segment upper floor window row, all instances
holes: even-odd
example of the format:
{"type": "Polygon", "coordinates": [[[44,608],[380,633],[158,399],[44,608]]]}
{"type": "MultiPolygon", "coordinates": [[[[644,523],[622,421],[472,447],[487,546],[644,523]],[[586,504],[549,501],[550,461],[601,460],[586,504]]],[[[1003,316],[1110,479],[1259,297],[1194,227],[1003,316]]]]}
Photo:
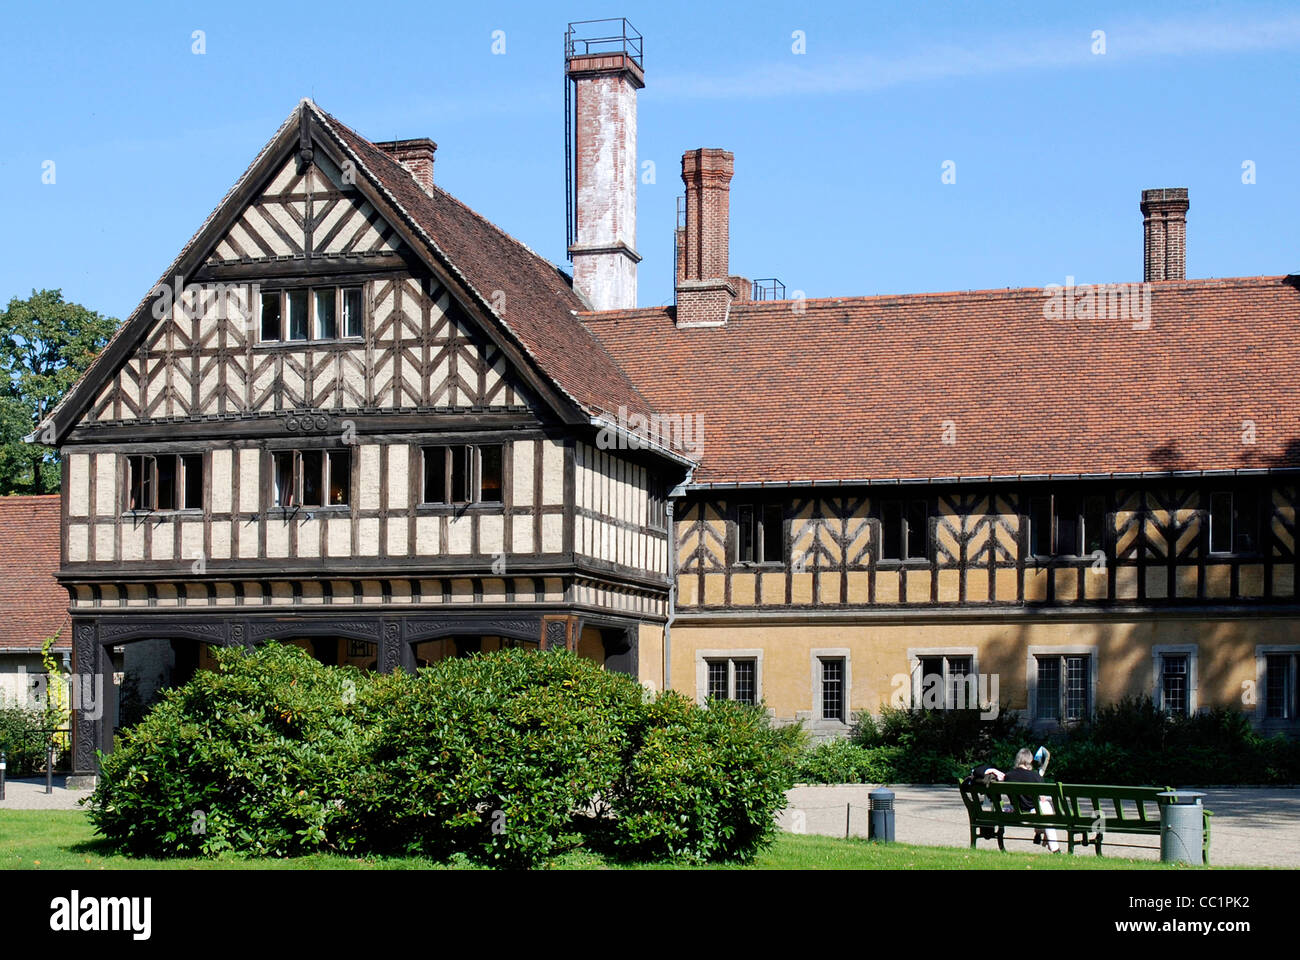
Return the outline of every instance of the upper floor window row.
{"type": "MultiPolygon", "coordinates": [[[[504,502],[503,445],[436,445],[422,448],[423,505],[500,504],[504,502]]],[[[271,506],[282,508],[351,506],[353,459],[349,449],[310,448],[272,451],[271,456],[271,506]]],[[[124,511],[203,509],[205,483],[202,454],[130,455],[125,457],[124,511]]]]}
{"type": "Polygon", "coordinates": [[[260,342],[267,343],[318,340],[335,340],[341,338],[361,338],[364,330],[364,299],[361,287],[339,287],[329,286],[280,290],[261,293],[260,314],[260,342]]]}
{"type": "MultiPolygon", "coordinates": [[[[1108,552],[1111,545],[1114,517],[1103,495],[1055,492],[1027,497],[1024,519],[1027,537],[1027,554],[1034,558],[1070,557],[1085,558],[1108,552]]],[[[1201,500],[1209,553],[1255,555],[1264,551],[1268,520],[1260,496],[1251,490],[1212,491],[1201,500]]],[[[878,531],[876,555],[880,561],[930,561],[933,553],[932,504],[927,498],[880,500],[876,512],[878,531]]],[[[786,561],[782,506],[778,504],[740,504],[736,514],[736,563],[780,563],[786,561]]]]}
{"type": "MultiPolygon", "coordinates": [[[[1108,532],[1113,524],[1113,514],[1109,513],[1105,498],[1099,495],[1054,494],[1030,497],[1027,517],[1029,553],[1034,557],[1073,556],[1083,557],[1106,552],[1108,532]]],[[[1262,552],[1267,519],[1261,511],[1261,497],[1249,490],[1213,491],[1202,501],[1209,552],[1213,554],[1234,554],[1253,555],[1262,552]]]]}

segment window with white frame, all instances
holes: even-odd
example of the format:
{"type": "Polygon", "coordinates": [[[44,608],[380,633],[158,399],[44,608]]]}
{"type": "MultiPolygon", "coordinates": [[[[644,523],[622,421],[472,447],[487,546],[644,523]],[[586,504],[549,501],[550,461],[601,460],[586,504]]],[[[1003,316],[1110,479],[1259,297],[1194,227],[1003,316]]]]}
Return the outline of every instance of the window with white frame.
{"type": "Polygon", "coordinates": [[[332,340],[362,337],[364,328],[364,300],[361,286],[324,286],[263,292],[260,301],[260,343],[318,340],[332,340]]]}
{"type": "Polygon", "coordinates": [[[1189,716],[1197,712],[1197,647],[1193,644],[1183,645],[1157,645],[1152,648],[1153,668],[1153,701],[1158,709],[1176,716],[1189,716]]]}

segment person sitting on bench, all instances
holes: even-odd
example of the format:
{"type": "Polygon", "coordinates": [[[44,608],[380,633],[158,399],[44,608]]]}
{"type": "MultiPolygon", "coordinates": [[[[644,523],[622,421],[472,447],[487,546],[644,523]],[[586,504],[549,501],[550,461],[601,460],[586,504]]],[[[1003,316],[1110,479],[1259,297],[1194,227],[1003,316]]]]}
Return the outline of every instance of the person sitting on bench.
{"type": "MultiPolygon", "coordinates": [[[[1044,783],[1042,774],[1046,769],[1050,754],[1045,748],[1041,748],[1042,762],[1038,771],[1033,770],[1034,754],[1027,748],[1022,748],[1017,753],[1015,759],[1015,767],[1004,775],[1005,782],[1024,783],[1044,783]]],[[[1060,853],[1060,848],[1055,829],[1049,828],[1044,831],[1036,829],[1034,843],[1042,843],[1041,836],[1045,833],[1047,848],[1053,853],[1060,853]]],[[[1038,797],[1037,802],[1038,813],[1055,814],[1050,798],[1038,797]]],[[[1020,809],[1025,812],[1033,811],[1035,801],[1026,796],[1019,799],[1020,809]]]]}
{"type": "MultiPolygon", "coordinates": [[[[1001,782],[1006,775],[1001,771],[988,763],[981,763],[974,767],[963,785],[968,788],[976,788],[980,786],[986,788],[993,782],[1001,782]]],[[[997,836],[995,829],[991,826],[980,827],[980,836],[984,839],[993,839],[997,836]]]]}

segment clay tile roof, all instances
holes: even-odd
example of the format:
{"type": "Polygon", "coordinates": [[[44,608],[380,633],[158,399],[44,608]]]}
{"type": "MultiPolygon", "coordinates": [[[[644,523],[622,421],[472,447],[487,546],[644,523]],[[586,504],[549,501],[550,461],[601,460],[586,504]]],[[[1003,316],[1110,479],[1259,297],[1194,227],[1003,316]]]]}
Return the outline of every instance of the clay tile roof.
{"type": "Polygon", "coordinates": [[[651,405],[616,364],[599,341],[574,315],[588,308],[558,268],[435,185],[431,196],[423,191],[403,166],[343,123],[316,108],[325,121],[427,235],[488,306],[492,307],[495,290],[504,293],[504,307],[497,316],[552,380],[590,414],[617,417],[620,406],[631,412],[654,412],[651,405]]]}
{"type": "Polygon", "coordinates": [[[53,578],[60,565],[60,496],[0,496],[0,654],[7,648],[38,648],[48,638],[61,630],[57,649],[71,648],[68,592],[53,578]]]}
{"type": "Polygon", "coordinates": [[[920,479],[1300,467],[1300,294],[1296,276],[1151,283],[1150,325],[1132,319],[1046,318],[1043,289],[734,304],[726,327],[676,329],[669,309],[588,313],[582,319],[662,414],[698,414],[703,436],[695,482],[773,482],[920,479]]]}

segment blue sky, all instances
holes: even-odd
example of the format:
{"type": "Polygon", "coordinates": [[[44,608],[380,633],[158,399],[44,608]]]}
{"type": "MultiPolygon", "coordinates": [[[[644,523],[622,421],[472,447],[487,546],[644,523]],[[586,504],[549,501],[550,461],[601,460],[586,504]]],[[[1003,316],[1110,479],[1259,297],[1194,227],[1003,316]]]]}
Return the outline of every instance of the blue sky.
{"type": "Polygon", "coordinates": [[[657,183],[639,188],[640,304],[672,300],[671,234],[682,150],[705,145],[733,150],[731,269],[747,277],[777,277],[810,297],[930,291],[1141,279],[1141,188],[1189,187],[1188,276],[1236,276],[1300,272],[1300,8],[1286,4],[1098,3],[1083,11],[1042,3],[775,4],[690,2],[522,4],[312,3],[9,4],[0,36],[0,303],[42,287],[61,287],[68,298],[121,318],[126,316],[304,94],[372,139],[429,136],[438,143],[438,183],[553,261],[564,261],[562,36],[568,20],[625,15],[645,36],[646,85],[639,100],[640,158],[656,162],[657,183]],[[506,54],[491,53],[494,30],[505,31],[506,54]],[[194,30],[205,31],[206,54],[192,54],[194,30]],[[955,163],[956,184],[941,183],[942,164],[955,163]],[[56,183],[41,183],[46,160],[55,160],[56,183]],[[1093,54],[1095,30],[1105,30],[1106,53],[1093,54]],[[1256,183],[1242,184],[1244,161],[1255,163],[1256,183]],[[806,37],[806,54],[791,52],[796,29],[806,37]]]}

